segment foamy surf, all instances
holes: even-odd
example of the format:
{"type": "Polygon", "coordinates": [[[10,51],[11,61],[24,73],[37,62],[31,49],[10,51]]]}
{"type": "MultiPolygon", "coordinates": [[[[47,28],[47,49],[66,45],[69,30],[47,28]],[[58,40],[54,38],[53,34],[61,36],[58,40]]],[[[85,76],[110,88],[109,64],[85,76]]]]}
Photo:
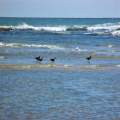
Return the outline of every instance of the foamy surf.
{"type": "Polygon", "coordinates": [[[117,65],[116,66],[116,67],[120,67],[120,64],[119,64],[117,65]]]}
{"type": "Polygon", "coordinates": [[[93,35],[107,35],[105,34],[116,36],[120,36],[120,22],[116,22],[118,23],[107,23],[103,24],[89,25],[63,25],[49,26],[51,25],[47,26],[36,26],[30,25],[26,23],[24,23],[17,25],[13,26],[15,25],[10,25],[0,26],[0,31],[9,31],[14,30],[12,31],[17,30],[29,30],[43,32],[61,33],[77,32],[85,31],[84,32],[84,34],[93,35]]]}
{"type": "Polygon", "coordinates": [[[65,26],[35,26],[24,23],[14,26],[13,25],[7,26],[0,26],[0,29],[5,29],[18,30],[30,30],[41,31],[54,32],[61,32],[66,31],[67,27],[65,26]]]}
{"type": "Polygon", "coordinates": [[[0,47],[5,47],[18,48],[25,47],[30,48],[34,47],[32,48],[44,48],[53,49],[64,50],[64,48],[56,45],[52,45],[40,44],[27,44],[23,43],[25,44],[21,43],[6,43],[0,42],[0,47]]]}
{"type": "Polygon", "coordinates": [[[117,36],[120,37],[120,30],[115,30],[117,31],[113,31],[112,34],[113,36],[117,36]]]}
{"type": "Polygon", "coordinates": [[[117,23],[109,23],[101,24],[90,26],[86,29],[89,31],[93,31],[102,30],[110,32],[116,30],[120,29],[120,23],[119,22],[117,23]]]}
{"type": "Polygon", "coordinates": [[[72,48],[72,51],[79,52],[87,52],[89,50],[85,49],[81,49],[81,48],[77,46],[77,48],[76,46],[73,50],[72,48]]]}
{"type": "Polygon", "coordinates": [[[74,48],[70,48],[57,45],[53,45],[41,44],[33,44],[19,43],[8,43],[0,42],[0,48],[4,47],[13,48],[41,48],[50,49],[54,49],[58,50],[67,51],[72,52],[70,51],[75,52],[87,52],[88,50],[84,48],[81,48],[78,46],[74,48]]]}
{"type": "Polygon", "coordinates": [[[57,32],[71,31],[75,31],[86,30],[86,26],[85,25],[77,26],[79,25],[67,26],[63,25],[49,26],[36,26],[30,25],[26,23],[23,23],[15,26],[11,25],[5,26],[0,26],[0,29],[3,29],[1,28],[5,29],[20,30],[29,30],[42,31],[57,32]]]}

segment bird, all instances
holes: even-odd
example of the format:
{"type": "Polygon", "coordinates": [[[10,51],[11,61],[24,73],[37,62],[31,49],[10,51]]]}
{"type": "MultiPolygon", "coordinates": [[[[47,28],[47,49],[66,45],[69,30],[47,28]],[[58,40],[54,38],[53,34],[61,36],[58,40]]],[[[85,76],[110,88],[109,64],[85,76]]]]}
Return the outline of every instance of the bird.
{"type": "Polygon", "coordinates": [[[44,61],[43,60],[43,57],[39,56],[34,58],[36,59],[36,60],[40,62],[44,61]]]}
{"type": "Polygon", "coordinates": [[[90,63],[91,58],[92,60],[92,56],[88,56],[87,58],[86,56],[86,60],[88,60],[89,65],[90,63]]]}
{"type": "Polygon", "coordinates": [[[50,59],[51,62],[55,62],[56,58],[56,57],[50,59]]]}

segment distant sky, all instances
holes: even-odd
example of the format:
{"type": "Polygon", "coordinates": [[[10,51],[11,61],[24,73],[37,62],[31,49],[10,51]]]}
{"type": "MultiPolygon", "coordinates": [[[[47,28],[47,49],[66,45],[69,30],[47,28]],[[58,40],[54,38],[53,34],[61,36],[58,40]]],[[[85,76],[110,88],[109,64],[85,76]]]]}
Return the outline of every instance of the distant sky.
{"type": "Polygon", "coordinates": [[[81,17],[79,18],[84,17],[120,17],[120,0],[0,0],[0,16],[7,17],[81,17]]]}

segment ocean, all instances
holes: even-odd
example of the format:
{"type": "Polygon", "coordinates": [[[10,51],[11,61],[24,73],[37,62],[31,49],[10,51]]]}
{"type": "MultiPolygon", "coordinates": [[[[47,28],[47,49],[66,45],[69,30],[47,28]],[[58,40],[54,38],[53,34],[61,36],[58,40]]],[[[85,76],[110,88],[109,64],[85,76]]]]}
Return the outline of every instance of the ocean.
{"type": "Polygon", "coordinates": [[[0,119],[3,120],[116,120],[120,119],[120,78],[119,80],[120,72],[120,18],[0,18],[0,119]],[[43,57],[43,61],[41,63],[35,59],[38,55],[43,57]],[[57,58],[54,62],[49,61],[52,58],[57,58]],[[85,58],[91,56],[92,58],[90,61],[85,58]]]}

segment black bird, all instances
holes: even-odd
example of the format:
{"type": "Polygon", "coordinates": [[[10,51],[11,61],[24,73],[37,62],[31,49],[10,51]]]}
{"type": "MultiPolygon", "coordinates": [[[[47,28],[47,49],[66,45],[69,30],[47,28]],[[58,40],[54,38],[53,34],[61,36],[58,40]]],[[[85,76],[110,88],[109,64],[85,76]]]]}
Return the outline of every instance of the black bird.
{"type": "Polygon", "coordinates": [[[89,65],[90,63],[91,58],[92,60],[92,56],[88,56],[87,58],[86,56],[86,60],[88,60],[89,65]]]}
{"type": "Polygon", "coordinates": [[[51,62],[55,62],[56,58],[56,57],[50,59],[51,62]]]}
{"type": "Polygon", "coordinates": [[[41,62],[43,61],[43,57],[37,56],[39,57],[34,58],[38,61],[41,62]]]}

